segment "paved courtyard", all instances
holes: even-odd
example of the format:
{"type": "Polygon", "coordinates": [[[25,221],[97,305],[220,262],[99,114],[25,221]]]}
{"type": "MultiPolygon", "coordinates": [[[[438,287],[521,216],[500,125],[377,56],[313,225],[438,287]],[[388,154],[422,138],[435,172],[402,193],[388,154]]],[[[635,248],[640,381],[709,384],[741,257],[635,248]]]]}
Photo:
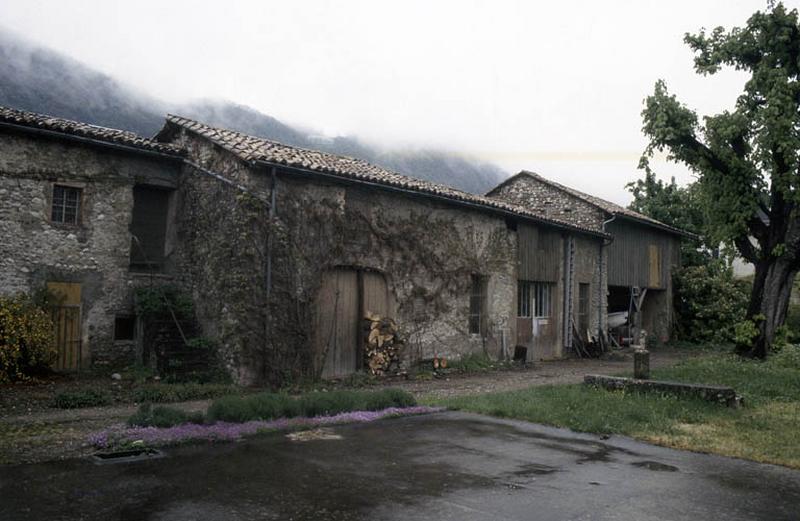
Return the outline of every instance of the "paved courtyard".
{"type": "Polygon", "coordinates": [[[0,467],[0,520],[74,519],[121,520],[245,520],[254,519],[341,520],[357,519],[450,520],[797,520],[800,515],[800,471],[714,456],[682,452],[615,437],[608,439],[520,422],[499,420],[465,413],[449,412],[335,428],[296,440],[281,432],[230,444],[196,445],[167,449],[165,458],[141,462],[98,465],[87,459],[0,467]]]}

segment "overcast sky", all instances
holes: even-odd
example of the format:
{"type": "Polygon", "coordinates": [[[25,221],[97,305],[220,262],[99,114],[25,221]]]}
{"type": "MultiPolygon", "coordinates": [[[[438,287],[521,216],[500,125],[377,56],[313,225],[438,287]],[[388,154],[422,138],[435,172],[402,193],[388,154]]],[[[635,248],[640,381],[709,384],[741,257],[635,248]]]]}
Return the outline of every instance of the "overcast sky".
{"type": "MultiPolygon", "coordinates": [[[[431,146],[466,153],[494,162],[512,173],[524,168],[620,203],[630,200],[623,184],[642,175],[635,167],[646,142],[640,131],[642,102],[658,78],[664,78],[672,92],[700,113],[713,113],[732,105],[743,84],[743,77],[730,71],[707,79],[692,72],[692,55],[682,40],[684,33],[706,27],[744,25],[750,14],[767,6],[765,0],[577,1],[338,1],[71,1],[1,0],[0,24],[31,40],[53,48],[156,97],[178,102],[196,98],[223,98],[248,105],[287,122],[313,128],[330,135],[353,134],[369,142],[391,146],[431,146]]],[[[685,183],[690,177],[684,168],[658,163],[657,172],[685,183]]]]}

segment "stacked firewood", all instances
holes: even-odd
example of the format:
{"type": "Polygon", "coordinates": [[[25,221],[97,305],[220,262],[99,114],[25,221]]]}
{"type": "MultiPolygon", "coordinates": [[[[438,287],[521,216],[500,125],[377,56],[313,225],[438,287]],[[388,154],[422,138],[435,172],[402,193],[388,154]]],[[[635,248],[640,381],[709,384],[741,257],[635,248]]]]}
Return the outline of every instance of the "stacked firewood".
{"type": "Polygon", "coordinates": [[[397,325],[393,319],[374,314],[368,313],[364,319],[365,347],[364,351],[365,357],[365,365],[371,374],[379,376],[389,374],[395,374],[400,372],[400,353],[402,342],[399,337],[397,325]]]}

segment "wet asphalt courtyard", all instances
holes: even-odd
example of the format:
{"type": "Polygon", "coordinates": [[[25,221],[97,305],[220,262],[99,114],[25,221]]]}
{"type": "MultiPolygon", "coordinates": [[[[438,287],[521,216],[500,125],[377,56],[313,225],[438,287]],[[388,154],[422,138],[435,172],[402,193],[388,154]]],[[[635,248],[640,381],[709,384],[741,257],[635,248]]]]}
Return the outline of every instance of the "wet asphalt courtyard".
{"type": "Polygon", "coordinates": [[[800,520],[800,471],[713,456],[671,450],[616,437],[607,440],[521,422],[498,420],[475,415],[450,412],[331,428],[322,439],[294,441],[282,433],[264,435],[236,443],[168,448],[164,458],[130,463],[97,464],[88,459],[0,467],[0,521],[82,519],[103,520],[379,520],[384,519],[431,520],[800,520]]]}

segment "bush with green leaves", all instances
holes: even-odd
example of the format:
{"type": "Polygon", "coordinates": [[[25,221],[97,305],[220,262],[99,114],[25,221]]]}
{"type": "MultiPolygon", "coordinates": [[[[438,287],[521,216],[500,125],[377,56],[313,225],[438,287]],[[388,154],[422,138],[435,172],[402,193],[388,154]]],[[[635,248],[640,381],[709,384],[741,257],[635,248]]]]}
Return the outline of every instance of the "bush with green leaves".
{"type": "Polygon", "coordinates": [[[127,422],[129,426],[154,427],[164,428],[187,423],[195,423],[200,424],[204,423],[204,415],[200,412],[188,413],[176,408],[164,406],[158,406],[154,407],[150,404],[142,404],[134,415],[128,418],[127,422]]]}
{"type": "Polygon", "coordinates": [[[238,392],[240,389],[233,385],[192,383],[170,384],[164,383],[162,384],[151,384],[143,386],[135,390],[133,394],[134,401],[145,403],[143,402],[160,403],[210,399],[238,392]]]}
{"type": "Polygon", "coordinates": [[[176,317],[181,318],[192,317],[194,313],[193,301],[181,290],[174,286],[166,285],[164,286],[151,286],[139,288],[135,291],[136,314],[144,318],[163,315],[170,315],[170,312],[174,313],[176,317]]]}
{"type": "Polygon", "coordinates": [[[228,396],[215,400],[208,409],[207,416],[210,422],[222,421],[239,423],[254,420],[267,420],[276,418],[307,417],[330,415],[353,411],[374,411],[394,407],[408,407],[416,405],[416,401],[412,395],[399,389],[385,389],[378,391],[364,391],[342,390],[326,392],[314,391],[295,397],[280,393],[262,393],[246,396],[228,396]]]}
{"type": "Polygon", "coordinates": [[[686,267],[676,270],[674,276],[674,294],[675,298],[677,335],[679,339],[700,343],[728,344],[735,340],[738,326],[740,335],[747,308],[749,291],[749,282],[735,279],[732,270],[721,261],[711,261],[704,265],[686,267]]]}
{"type": "Polygon", "coordinates": [[[0,384],[27,379],[32,372],[45,368],[54,358],[56,354],[53,323],[48,312],[36,303],[31,296],[24,294],[11,296],[0,295],[0,384]]]}
{"type": "Polygon", "coordinates": [[[62,409],[70,409],[109,405],[112,401],[112,396],[108,391],[96,389],[81,389],[83,390],[65,391],[56,394],[53,401],[53,406],[62,409]]]}

